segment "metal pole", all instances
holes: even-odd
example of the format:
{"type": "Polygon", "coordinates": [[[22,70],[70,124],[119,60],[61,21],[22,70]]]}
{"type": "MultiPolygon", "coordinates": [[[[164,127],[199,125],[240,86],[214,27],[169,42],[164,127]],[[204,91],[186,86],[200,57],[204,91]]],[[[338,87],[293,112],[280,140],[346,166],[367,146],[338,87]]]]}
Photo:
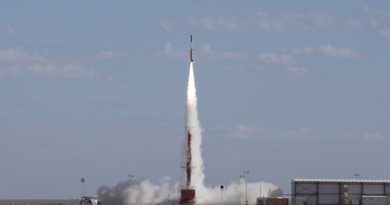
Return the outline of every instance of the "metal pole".
{"type": "Polygon", "coordinates": [[[243,178],[245,183],[245,201],[246,199],[245,205],[248,205],[248,201],[247,188],[247,176],[249,173],[248,169],[247,171],[246,169],[244,172],[243,170],[243,175],[240,175],[240,178],[243,178]]]}
{"type": "Polygon", "coordinates": [[[221,192],[221,200],[220,204],[223,205],[223,192],[224,186],[222,185],[220,186],[221,192]]]}
{"type": "Polygon", "coordinates": [[[81,178],[81,184],[82,198],[84,195],[84,184],[86,180],[85,178],[81,178]]]}
{"type": "Polygon", "coordinates": [[[260,193],[260,197],[262,197],[262,192],[261,187],[262,189],[261,184],[260,182],[259,189],[260,193]]]}
{"type": "Polygon", "coordinates": [[[248,205],[248,201],[247,190],[247,180],[245,176],[245,178],[246,192],[246,205],[248,205]]]}
{"type": "MultiPolygon", "coordinates": [[[[240,179],[244,180],[245,179],[245,176],[244,175],[240,175],[240,179]]],[[[246,181],[244,181],[244,182],[245,182],[246,181]]]]}
{"type": "Polygon", "coordinates": [[[249,174],[249,170],[246,170],[242,173],[244,173],[245,182],[246,188],[246,205],[248,205],[248,201],[247,188],[247,175],[249,174]]]}

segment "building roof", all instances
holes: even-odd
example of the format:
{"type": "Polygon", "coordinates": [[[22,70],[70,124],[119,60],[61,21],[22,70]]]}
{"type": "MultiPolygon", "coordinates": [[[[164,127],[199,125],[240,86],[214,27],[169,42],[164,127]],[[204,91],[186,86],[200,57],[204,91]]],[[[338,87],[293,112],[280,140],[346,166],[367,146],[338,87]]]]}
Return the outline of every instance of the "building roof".
{"type": "Polygon", "coordinates": [[[320,182],[327,183],[325,182],[332,183],[390,183],[390,180],[388,179],[305,179],[295,178],[297,179],[292,179],[292,183],[299,182],[320,182]]]}

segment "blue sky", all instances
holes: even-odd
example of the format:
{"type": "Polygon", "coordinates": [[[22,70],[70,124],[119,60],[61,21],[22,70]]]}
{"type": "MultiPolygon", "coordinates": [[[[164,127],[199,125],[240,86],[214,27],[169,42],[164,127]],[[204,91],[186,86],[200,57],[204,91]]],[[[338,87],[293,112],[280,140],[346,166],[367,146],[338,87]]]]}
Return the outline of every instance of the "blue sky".
{"type": "Polygon", "coordinates": [[[389,121],[390,107],[389,60],[390,34],[390,6],[388,1],[266,1],[200,0],[193,1],[3,1],[0,10],[0,171],[0,198],[65,198],[78,197],[80,193],[80,177],[87,178],[86,192],[93,194],[100,185],[112,185],[127,178],[128,174],[158,182],[165,176],[170,176],[174,182],[180,178],[180,149],[184,135],[184,108],[188,63],[189,34],[194,34],[195,70],[199,101],[199,115],[203,130],[203,154],[205,162],[206,185],[226,184],[238,179],[243,170],[250,170],[249,180],[266,180],[282,187],[284,193],[290,193],[290,180],[295,177],[306,178],[352,178],[356,172],[363,178],[389,178],[387,156],[390,139],[389,121]]]}

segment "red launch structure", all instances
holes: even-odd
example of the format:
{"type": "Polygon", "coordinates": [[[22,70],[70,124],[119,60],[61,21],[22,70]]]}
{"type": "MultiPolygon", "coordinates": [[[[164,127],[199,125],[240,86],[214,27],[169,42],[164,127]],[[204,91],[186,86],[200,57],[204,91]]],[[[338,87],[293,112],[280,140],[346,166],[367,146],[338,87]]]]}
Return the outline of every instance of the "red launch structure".
{"type": "Polygon", "coordinates": [[[187,132],[187,151],[186,155],[187,155],[186,167],[186,172],[187,178],[186,176],[187,181],[186,184],[187,188],[189,188],[191,184],[191,174],[192,162],[191,147],[191,143],[192,137],[190,133],[191,132],[187,132]]]}
{"type": "MultiPolygon", "coordinates": [[[[186,177],[186,182],[185,186],[181,191],[181,193],[180,204],[187,205],[191,205],[195,204],[195,190],[191,185],[192,164],[192,153],[191,146],[192,136],[188,128],[187,127],[186,152],[186,161],[183,167],[185,169],[186,177]]],[[[190,63],[193,62],[193,58],[192,53],[193,49],[192,48],[192,34],[190,37],[191,46],[190,51],[190,63]]]]}
{"type": "Polygon", "coordinates": [[[186,147],[187,145],[186,154],[186,160],[184,168],[185,168],[186,178],[186,184],[185,188],[181,190],[181,193],[180,204],[194,204],[195,202],[195,190],[191,188],[191,181],[192,163],[191,144],[192,136],[190,132],[188,130],[187,132],[187,140],[186,147]]]}

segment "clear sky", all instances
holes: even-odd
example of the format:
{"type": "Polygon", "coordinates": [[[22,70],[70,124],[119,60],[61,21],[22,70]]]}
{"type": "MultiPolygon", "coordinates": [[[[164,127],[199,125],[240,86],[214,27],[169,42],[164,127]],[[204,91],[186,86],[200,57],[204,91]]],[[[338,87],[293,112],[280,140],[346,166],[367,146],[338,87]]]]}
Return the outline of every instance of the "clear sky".
{"type": "Polygon", "coordinates": [[[207,185],[227,184],[238,179],[243,170],[250,170],[249,181],[265,180],[282,187],[284,193],[290,193],[290,179],[295,178],[354,178],[355,173],[366,179],[390,178],[388,161],[390,140],[389,116],[390,112],[390,1],[369,1],[309,0],[295,1],[215,0],[119,1],[1,1],[0,13],[0,198],[70,198],[80,196],[80,177],[86,177],[85,192],[92,195],[100,185],[113,185],[133,174],[138,178],[148,178],[157,183],[165,176],[170,176],[173,182],[180,179],[180,156],[184,133],[186,81],[188,74],[189,35],[194,34],[195,77],[197,82],[199,103],[199,117],[204,131],[203,151],[207,185]]]}

